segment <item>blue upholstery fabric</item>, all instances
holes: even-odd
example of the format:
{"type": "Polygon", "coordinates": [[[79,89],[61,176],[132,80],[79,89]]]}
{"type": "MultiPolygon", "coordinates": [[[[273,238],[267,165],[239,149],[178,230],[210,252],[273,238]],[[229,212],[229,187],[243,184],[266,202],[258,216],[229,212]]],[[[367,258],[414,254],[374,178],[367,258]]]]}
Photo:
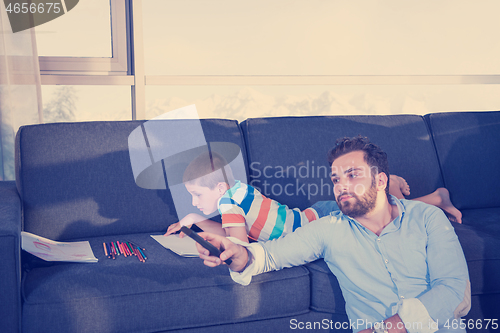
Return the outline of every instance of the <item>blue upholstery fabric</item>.
{"type": "Polygon", "coordinates": [[[500,211],[500,207],[494,208],[468,209],[462,209],[461,211],[463,215],[462,219],[464,224],[469,226],[473,226],[475,230],[479,230],[487,234],[496,236],[500,238],[500,225],[499,221],[500,211]]]}
{"type": "Polygon", "coordinates": [[[472,308],[466,318],[473,318],[500,319],[500,290],[498,284],[498,277],[500,273],[500,226],[499,222],[500,206],[500,199],[498,195],[500,184],[500,112],[496,112],[461,112],[429,114],[425,116],[430,128],[438,155],[445,185],[450,192],[452,201],[457,208],[463,213],[463,225],[453,224],[456,232],[462,245],[469,269],[472,295],[472,308]]]}
{"type": "MultiPolygon", "coordinates": [[[[345,316],[327,313],[317,312],[310,312],[305,314],[288,317],[275,318],[266,320],[262,320],[250,322],[202,327],[201,332],[206,333],[224,333],[247,332],[261,332],[265,333],[270,332],[299,332],[303,331],[308,332],[353,332],[349,328],[349,323],[345,316]]],[[[174,332],[191,333],[200,332],[199,329],[183,329],[181,330],[167,331],[170,333],[174,332]]]]}
{"type": "Polygon", "coordinates": [[[472,304],[472,308],[466,318],[483,319],[500,319],[500,286],[497,279],[500,275],[500,238],[480,230],[470,225],[462,224],[452,223],[464,251],[468,266],[471,286],[472,304]]]}
{"type": "Polygon", "coordinates": [[[500,198],[498,194],[500,187],[500,111],[494,112],[461,112],[432,114],[427,116],[438,153],[445,183],[451,194],[454,203],[458,209],[467,209],[500,207],[500,198]]]}
{"type": "Polygon", "coordinates": [[[335,144],[336,139],[346,136],[351,137],[359,135],[366,136],[381,147],[388,155],[391,173],[404,177],[411,186],[411,198],[428,194],[443,185],[437,158],[426,123],[422,117],[411,115],[389,116],[284,117],[247,119],[242,125],[247,144],[247,151],[251,184],[261,189],[263,194],[292,207],[307,208],[317,201],[324,200],[332,200],[332,186],[329,177],[330,170],[326,159],[327,153],[335,144]]]}
{"type": "Polygon", "coordinates": [[[496,280],[491,278],[500,275],[500,238],[493,236],[469,226],[461,224],[453,223],[452,224],[460,241],[463,246],[464,254],[467,260],[471,284],[471,292],[475,295],[495,293],[500,294],[500,286],[496,280]]]}
{"type": "Polygon", "coordinates": [[[342,293],[337,279],[331,272],[324,260],[320,259],[306,265],[307,269],[310,271],[311,279],[311,285],[313,285],[311,297],[311,309],[318,311],[342,315],[347,319],[345,308],[345,302],[342,296],[342,293]]]}
{"type": "Polygon", "coordinates": [[[42,263],[28,271],[23,281],[23,332],[155,332],[170,329],[176,329],[252,321],[265,319],[295,316],[309,312],[310,294],[308,271],[303,267],[296,267],[266,274],[256,277],[251,285],[245,287],[232,282],[226,267],[211,268],[204,266],[200,258],[187,258],[181,257],[164,248],[147,234],[128,235],[94,238],[90,240],[95,256],[99,259],[99,263],[61,263],[49,265],[42,263]],[[142,264],[136,258],[119,256],[116,260],[105,258],[102,242],[117,240],[135,242],[146,249],[147,262],[142,264]]]}
{"type": "MultiPolygon", "coordinates": [[[[165,231],[169,224],[178,221],[170,191],[166,190],[148,190],[138,187],[134,182],[128,150],[128,135],[143,122],[137,121],[116,122],[63,123],[21,127],[17,133],[16,156],[18,189],[23,200],[24,216],[24,230],[55,240],[67,240],[105,235],[165,231]]],[[[244,151],[242,137],[237,122],[228,120],[203,120],[202,125],[207,141],[223,141],[235,143],[244,151]]]]}
{"type": "Polygon", "coordinates": [[[2,262],[0,266],[0,275],[1,279],[0,290],[1,299],[0,304],[0,326],[2,332],[18,332],[20,328],[21,315],[20,278],[20,255],[21,207],[21,203],[14,182],[0,181],[0,252],[2,255],[2,262]]]}

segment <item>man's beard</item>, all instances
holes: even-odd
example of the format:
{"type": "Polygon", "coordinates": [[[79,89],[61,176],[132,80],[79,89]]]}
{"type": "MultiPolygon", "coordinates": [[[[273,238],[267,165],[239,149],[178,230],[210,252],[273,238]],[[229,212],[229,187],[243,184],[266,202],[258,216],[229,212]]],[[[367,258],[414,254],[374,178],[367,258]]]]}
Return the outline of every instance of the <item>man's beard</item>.
{"type": "Polygon", "coordinates": [[[365,193],[362,197],[360,197],[354,193],[351,194],[346,192],[340,193],[336,199],[338,205],[343,214],[353,218],[359,217],[365,215],[374,209],[376,203],[377,189],[376,191],[375,181],[373,180],[371,185],[369,189],[365,193]],[[339,198],[345,194],[349,194],[354,199],[355,199],[354,203],[348,202],[350,201],[339,202],[339,198]]]}

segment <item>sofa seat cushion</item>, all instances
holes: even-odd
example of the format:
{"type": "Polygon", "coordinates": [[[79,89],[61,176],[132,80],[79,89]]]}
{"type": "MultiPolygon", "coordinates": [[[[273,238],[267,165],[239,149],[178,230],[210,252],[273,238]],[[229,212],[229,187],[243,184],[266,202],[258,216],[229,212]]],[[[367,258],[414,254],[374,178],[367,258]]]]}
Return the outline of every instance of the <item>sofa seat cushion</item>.
{"type": "Polygon", "coordinates": [[[23,332],[153,332],[184,328],[189,328],[292,316],[309,312],[310,296],[309,272],[302,266],[264,274],[255,277],[249,286],[241,286],[232,281],[226,267],[209,268],[198,258],[181,257],[164,248],[147,234],[112,236],[91,239],[90,243],[95,256],[99,259],[99,263],[60,263],[35,267],[26,272],[23,281],[23,332]],[[114,260],[105,257],[102,242],[130,240],[146,248],[147,262],[143,263],[136,258],[119,256],[114,260]]]}
{"type": "Polygon", "coordinates": [[[352,333],[352,329],[349,329],[350,324],[345,315],[341,315],[312,311],[308,313],[291,317],[283,317],[257,321],[204,327],[200,330],[199,328],[170,331],[168,332],[193,333],[236,333],[248,332],[252,333],[257,332],[302,332],[313,332],[352,333]]]}
{"type": "Polygon", "coordinates": [[[495,208],[468,209],[462,209],[461,211],[463,215],[463,224],[472,227],[476,230],[480,230],[488,234],[493,236],[500,237],[500,207],[495,208]]]}
{"type": "Polygon", "coordinates": [[[346,319],[345,302],[337,278],[332,273],[323,259],[319,259],[304,266],[310,271],[311,287],[311,309],[318,311],[337,314],[344,314],[346,319]]]}
{"type": "Polygon", "coordinates": [[[500,274],[500,238],[496,237],[470,226],[463,224],[452,223],[456,233],[462,246],[468,267],[471,285],[471,295],[496,294],[500,294],[500,286],[497,278],[500,274]]]}

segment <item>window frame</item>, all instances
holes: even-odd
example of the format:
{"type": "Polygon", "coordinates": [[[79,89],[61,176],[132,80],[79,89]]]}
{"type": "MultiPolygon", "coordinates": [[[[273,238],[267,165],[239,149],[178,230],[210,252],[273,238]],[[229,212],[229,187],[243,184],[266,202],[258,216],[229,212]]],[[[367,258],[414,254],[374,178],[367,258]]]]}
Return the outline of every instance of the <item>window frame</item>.
{"type": "Polygon", "coordinates": [[[110,4],[111,28],[111,37],[112,57],[79,57],[57,56],[39,56],[40,72],[41,75],[78,75],[82,74],[89,75],[126,75],[130,74],[129,57],[129,50],[127,28],[128,24],[127,19],[127,6],[128,0],[109,0],[110,4]]]}

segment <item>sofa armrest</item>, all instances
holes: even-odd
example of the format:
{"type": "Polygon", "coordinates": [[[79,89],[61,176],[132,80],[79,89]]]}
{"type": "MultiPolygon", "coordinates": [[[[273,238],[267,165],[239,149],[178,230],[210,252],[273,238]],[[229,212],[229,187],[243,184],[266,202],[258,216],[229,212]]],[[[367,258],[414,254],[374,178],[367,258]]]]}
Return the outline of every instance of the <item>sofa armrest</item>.
{"type": "Polygon", "coordinates": [[[3,332],[20,332],[21,322],[21,262],[20,258],[21,248],[20,240],[21,224],[21,202],[16,187],[15,182],[9,181],[0,181],[0,251],[1,255],[0,274],[2,281],[0,285],[0,326],[3,332]]]}

